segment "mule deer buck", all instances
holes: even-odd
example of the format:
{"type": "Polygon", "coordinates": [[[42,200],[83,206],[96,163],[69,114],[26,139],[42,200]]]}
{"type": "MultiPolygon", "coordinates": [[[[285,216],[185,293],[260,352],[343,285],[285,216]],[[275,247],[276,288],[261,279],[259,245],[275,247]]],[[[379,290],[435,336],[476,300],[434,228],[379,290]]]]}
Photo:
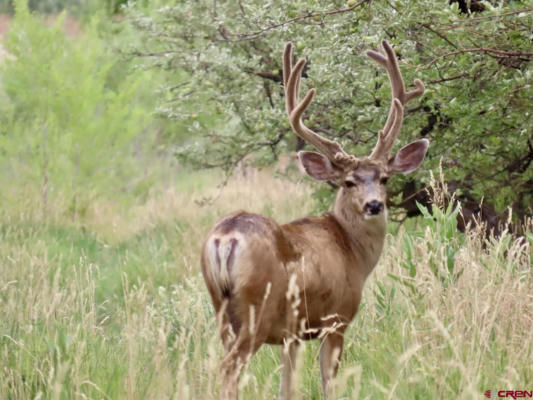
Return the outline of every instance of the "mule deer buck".
{"type": "Polygon", "coordinates": [[[283,57],[283,78],[287,114],[294,132],[320,152],[301,151],[298,156],[308,175],[317,180],[334,182],[339,188],[332,211],[321,216],[304,218],[282,225],[265,216],[244,212],[237,212],[222,219],[209,233],[202,250],[202,272],[216,312],[225,355],[221,365],[222,379],[221,398],[238,399],[238,376],[246,362],[263,343],[282,345],[282,373],[280,398],[287,399],[291,396],[291,378],[299,341],[317,338],[321,339],[320,364],[323,390],[327,393],[330,380],[336,375],[343,347],[344,332],[358,310],[364,283],[380,257],[386,232],[386,185],[388,177],[395,173],[409,173],[418,168],[422,162],[429,144],[429,140],[421,139],[406,145],[390,158],[391,149],[402,127],[404,104],[424,93],[424,84],[419,80],[413,81],[417,89],[406,91],[394,51],[387,42],[382,41],[383,52],[368,51],[367,55],[381,65],[388,73],[392,91],[392,102],[385,126],[378,136],[377,143],[369,156],[360,158],[346,153],[337,142],[322,137],[304,125],[301,118],[316,92],[313,88],[299,102],[299,87],[305,60],[301,59],[293,67],[291,42],[286,45],[283,57]]]}

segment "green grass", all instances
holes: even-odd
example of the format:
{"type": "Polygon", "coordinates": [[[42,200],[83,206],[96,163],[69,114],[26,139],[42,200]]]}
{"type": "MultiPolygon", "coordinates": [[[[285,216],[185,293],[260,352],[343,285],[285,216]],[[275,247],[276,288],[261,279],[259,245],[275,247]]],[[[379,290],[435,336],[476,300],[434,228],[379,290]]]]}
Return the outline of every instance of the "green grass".
{"type": "MultiPolygon", "coordinates": [[[[289,183],[263,173],[249,180],[233,180],[213,204],[200,206],[195,200],[219,195],[215,177],[204,174],[187,173],[174,187],[153,191],[147,201],[126,207],[102,200],[93,204],[81,221],[58,211],[50,221],[29,212],[13,214],[3,209],[0,226],[0,399],[71,399],[78,398],[111,399],[218,399],[218,365],[222,354],[213,312],[199,272],[198,257],[202,239],[218,217],[232,210],[243,208],[258,211],[269,209],[282,222],[307,213],[312,207],[306,185],[289,183]]],[[[348,333],[337,388],[338,398],[407,399],[448,398],[480,398],[485,389],[528,389],[533,379],[533,338],[530,332],[533,312],[531,297],[533,286],[530,246],[505,237],[483,247],[478,234],[449,233],[451,217],[449,213],[407,232],[401,227],[388,236],[385,253],[365,289],[362,306],[348,333]]],[[[276,398],[279,382],[279,348],[264,345],[241,377],[242,398],[276,398]]],[[[319,344],[313,341],[304,346],[297,373],[297,397],[301,399],[321,399],[318,360],[319,344]]]]}

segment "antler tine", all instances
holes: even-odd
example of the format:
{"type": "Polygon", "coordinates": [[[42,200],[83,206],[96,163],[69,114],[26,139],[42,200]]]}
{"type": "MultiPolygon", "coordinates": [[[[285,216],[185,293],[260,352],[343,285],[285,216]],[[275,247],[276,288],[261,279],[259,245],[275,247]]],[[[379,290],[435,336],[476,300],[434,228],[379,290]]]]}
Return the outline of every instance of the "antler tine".
{"type": "Polygon", "coordinates": [[[294,98],[293,94],[289,94],[287,89],[288,87],[288,83],[290,75],[293,69],[292,62],[292,49],[293,47],[291,42],[286,44],[285,49],[283,55],[283,82],[285,90],[286,100],[286,110],[289,117],[295,106],[297,99],[294,98]]]}
{"type": "Polygon", "coordinates": [[[403,118],[403,106],[409,101],[422,95],[425,89],[423,82],[416,78],[414,82],[416,89],[406,92],[401,72],[399,68],[397,59],[394,51],[387,41],[383,40],[382,45],[385,55],[375,51],[367,51],[367,55],[376,61],[387,70],[391,87],[392,102],[388,117],[382,132],[379,137],[376,146],[369,157],[370,159],[388,158],[389,154],[402,126],[403,118]]]}
{"type": "Polygon", "coordinates": [[[374,159],[384,159],[385,161],[388,159],[389,153],[401,129],[403,122],[403,107],[398,99],[394,99],[393,104],[392,110],[393,114],[393,122],[391,127],[388,131],[380,130],[378,134],[378,141],[374,149],[369,158],[374,159]]]}
{"type": "Polygon", "coordinates": [[[321,152],[335,165],[342,167],[348,164],[352,165],[357,162],[356,158],[345,153],[339,143],[325,138],[319,135],[303,124],[301,117],[311,102],[315,93],[314,89],[309,90],[301,102],[299,102],[299,90],[301,74],[306,63],[306,59],[300,59],[293,68],[292,63],[292,43],[287,43],[283,56],[283,77],[285,90],[286,108],[291,126],[296,134],[305,141],[312,145],[321,152]]]}
{"type": "Polygon", "coordinates": [[[292,49],[293,47],[291,42],[287,42],[289,43],[286,43],[283,55],[283,72],[282,70],[283,78],[283,84],[286,89],[287,85],[290,73],[292,70],[292,49]]]}

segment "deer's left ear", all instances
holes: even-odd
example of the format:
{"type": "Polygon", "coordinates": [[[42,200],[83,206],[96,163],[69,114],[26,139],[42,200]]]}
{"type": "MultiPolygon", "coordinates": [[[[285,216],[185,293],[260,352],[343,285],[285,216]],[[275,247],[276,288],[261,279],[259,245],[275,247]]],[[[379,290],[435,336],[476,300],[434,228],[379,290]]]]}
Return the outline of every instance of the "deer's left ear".
{"type": "Polygon", "coordinates": [[[388,162],[389,173],[400,173],[407,174],[417,169],[421,164],[427,151],[429,144],[429,139],[420,139],[405,146],[398,151],[393,158],[391,158],[388,162]]]}

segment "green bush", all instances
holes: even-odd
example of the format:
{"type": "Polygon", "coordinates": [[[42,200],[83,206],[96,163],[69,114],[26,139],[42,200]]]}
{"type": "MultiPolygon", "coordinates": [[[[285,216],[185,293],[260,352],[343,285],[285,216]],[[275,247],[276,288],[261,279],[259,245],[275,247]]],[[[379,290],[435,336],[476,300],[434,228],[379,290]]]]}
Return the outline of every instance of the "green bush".
{"type": "MultiPolygon", "coordinates": [[[[40,13],[58,13],[65,10],[77,16],[83,16],[84,13],[104,8],[109,12],[114,13],[120,12],[122,6],[127,3],[127,0],[28,0],[28,6],[30,10],[40,13]]],[[[0,13],[14,13],[14,0],[0,0],[0,13]]]]}
{"type": "Polygon", "coordinates": [[[40,188],[43,206],[46,208],[50,196],[67,196],[68,207],[75,213],[82,212],[94,196],[105,194],[111,195],[133,187],[128,186],[133,180],[141,181],[136,174],[140,168],[135,158],[144,144],[152,118],[150,108],[143,105],[145,95],[149,94],[150,74],[134,70],[111,51],[106,38],[99,38],[99,23],[96,18],[86,27],[83,35],[75,39],[68,38],[62,30],[62,15],[50,29],[39,17],[30,13],[24,1],[19,1],[6,44],[10,57],[5,59],[1,69],[2,94],[0,98],[1,123],[0,152],[3,186],[14,180],[18,183],[17,188],[40,188]]]}
{"type": "MultiPolygon", "coordinates": [[[[529,3],[522,1],[485,1],[479,14],[461,10],[458,3],[439,0],[410,1],[406,0],[349,2],[308,0],[293,2],[273,2],[266,7],[263,1],[224,2],[172,0],[149,11],[131,6],[132,21],[146,39],[139,53],[149,56],[158,68],[190,73],[188,83],[177,87],[182,75],[169,83],[175,101],[165,105],[163,111],[172,118],[191,119],[190,104],[202,109],[209,103],[220,112],[220,128],[214,129],[200,121],[189,124],[190,144],[179,155],[198,166],[232,166],[248,154],[253,154],[256,160],[272,161],[278,153],[296,148],[295,136],[291,131],[285,114],[283,89],[281,83],[281,56],[285,42],[294,41],[295,56],[308,59],[301,90],[316,88],[317,94],[304,118],[310,127],[341,142],[347,151],[359,156],[368,155],[384,122],[390,103],[390,90],[386,73],[364,54],[367,49],[378,49],[381,39],[387,39],[397,51],[406,83],[411,89],[414,77],[426,83],[426,92],[422,98],[408,105],[402,133],[397,147],[419,137],[431,139],[431,145],[423,168],[409,177],[396,177],[390,185],[394,203],[401,204],[400,197],[411,198],[425,183],[425,169],[436,168],[442,158],[447,179],[457,188],[457,195],[492,206],[500,212],[512,205],[515,214],[521,218],[533,212],[533,137],[530,111],[533,105],[531,30],[533,16],[529,3]]],[[[413,202],[405,202],[412,210],[416,212],[413,202]]]]}

